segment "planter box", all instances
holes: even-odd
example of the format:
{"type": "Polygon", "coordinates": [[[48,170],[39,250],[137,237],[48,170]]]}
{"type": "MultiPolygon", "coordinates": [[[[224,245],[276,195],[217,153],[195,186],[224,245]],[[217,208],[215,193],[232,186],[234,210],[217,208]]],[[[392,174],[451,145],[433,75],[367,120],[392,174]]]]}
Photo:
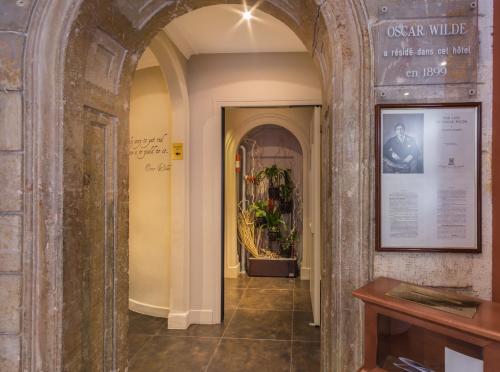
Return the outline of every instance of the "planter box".
{"type": "Polygon", "coordinates": [[[262,258],[252,258],[247,259],[247,273],[249,276],[264,277],[297,277],[297,258],[278,258],[274,259],[262,258]]]}

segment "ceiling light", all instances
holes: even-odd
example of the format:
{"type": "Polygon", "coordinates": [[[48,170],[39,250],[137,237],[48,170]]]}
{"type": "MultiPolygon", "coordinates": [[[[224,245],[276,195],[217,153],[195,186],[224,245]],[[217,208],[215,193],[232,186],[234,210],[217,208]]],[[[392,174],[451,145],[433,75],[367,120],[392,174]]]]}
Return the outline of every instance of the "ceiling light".
{"type": "Polygon", "coordinates": [[[249,10],[245,10],[242,15],[243,19],[249,21],[247,20],[251,20],[253,17],[252,12],[249,10]]]}
{"type": "Polygon", "coordinates": [[[411,94],[409,92],[405,92],[404,95],[404,96],[408,96],[411,94]]]}

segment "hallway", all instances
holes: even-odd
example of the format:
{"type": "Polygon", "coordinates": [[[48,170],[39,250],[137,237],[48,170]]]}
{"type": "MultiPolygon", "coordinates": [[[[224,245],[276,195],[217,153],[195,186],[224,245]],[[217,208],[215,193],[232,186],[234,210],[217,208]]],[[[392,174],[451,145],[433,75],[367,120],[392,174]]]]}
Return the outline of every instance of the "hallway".
{"type": "Polygon", "coordinates": [[[312,320],[311,305],[309,291],[309,281],[301,281],[301,279],[241,277],[237,279],[225,279],[225,322],[221,325],[192,325],[186,330],[168,330],[166,319],[146,316],[130,311],[129,340],[129,363],[131,372],[178,371],[242,372],[246,371],[273,372],[317,372],[320,367],[320,328],[308,325],[312,320]]]}

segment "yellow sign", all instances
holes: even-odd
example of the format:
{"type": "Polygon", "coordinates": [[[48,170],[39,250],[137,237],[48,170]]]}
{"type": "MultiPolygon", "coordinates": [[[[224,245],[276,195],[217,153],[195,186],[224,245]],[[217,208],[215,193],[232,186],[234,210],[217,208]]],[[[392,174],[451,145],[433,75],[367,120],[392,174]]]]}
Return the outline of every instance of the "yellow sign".
{"type": "Polygon", "coordinates": [[[173,143],[172,146],[172,160],[183,160],[183,143],[173,143]]]}

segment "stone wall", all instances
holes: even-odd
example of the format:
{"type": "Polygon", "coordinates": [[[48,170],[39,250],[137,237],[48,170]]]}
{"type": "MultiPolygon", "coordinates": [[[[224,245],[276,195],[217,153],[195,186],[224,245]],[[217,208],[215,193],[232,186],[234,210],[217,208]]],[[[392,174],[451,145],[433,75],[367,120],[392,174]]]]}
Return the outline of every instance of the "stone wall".
{"type": "MultiPolygon", "coordinates": [[[[482,254],[444,253],[377,253],[374,258],[374,277],[382,276],[389,277],[423,285],[451,288],[487,299],[491,299],[492,286],[492,229],[491,174],[491,160],[492,144],[491,140],[492,126],[492,46],[493,0],[481,0],[478,4],[479,18],[478,22],[480,45],[479,49],[478,80],[477,93],[471,96],[468,88],[460,85],[434,86],[420,86],[417,95],[404,96],[400,87],[386,89],[386,95],[381,97],[380,90],[376,92],[376,103],[417,103],[440,102],[482,102],[482,146],[481,150],[482,158],[482,187],[480,191],[482,195],[482,254]]],[[[381,0],[365,1],[371,28],[377,20],[381,7],[387,5],[387,1],[381,0]]]]}
{"type": "Polygon", "coordinates": [[[23,321],[23,308],[29,307],[28,291],[23,291],[23,284],[29,274],[31,259],[29,241],[23,241],[24,232],[31,228],[25,200],[30,198],[30,177],[25,174],[25,164],[30,160],[26,158],[25,145],[28,140],[23,126],[23,102],[25,87],[23,76],[23,58],[29,19],[34,1],[0,1],[0,8],[0,371],[18,371],[21,358],[21,333],[28,327],[23,321]]]}
{"type": "MultiPolygon", "coordinates": [[[[54,371],[62,369],[63,361],[70,370],[79,370],[93,353],[106,356],[109,351],[94,350],[87,345],[82,357],[82,334],[71,335],[82,315],[78,294],[89,289],[78,280],[94,272],[88,268],[88,257],[80,251],[82,210],[81,197],[85,195],[85,170],[94,171],[91,163],[82,162],[82,157],[92,158],[83,149],[79,129],[80,124],[93,123],[86,137],[102,140],[100,128],[127,125],[127,102],[130,77],[143,48],[169,19],[200,6],[230,1],[192,0],[179,1],[157,0],[148,2],[127,0],[0,0],[0,371],[54,371]],[[67,66],[62,66],[70,33],[67,66]],[[63,170],[66,191],[63,217],[63,170]],[[66,149],[61,145],[64,136],[66,149]]],[[[350,295],[350,291],[368,280],[370,272],[428,284],[469,288],[484,298],[491,294],[491,134],[491,20],[493,0],[479,1],[481,42],[478,99],[483,102],[483,255],[377,254],[372,267],[373,207],[373,114],[374,92],[371,86],[371,47],[367,24],[374,15],[371,9],[376,1],[347,0],[305,1],[270,0],[263,3],[263,10],[278,17],[290,26],[306,44],[321,69],[324,89],[323,132],[323,234],[324,238],[322,364],[324,371],[354,370],[359,365],[361,352],[362,308],[350,295]]],[[[126,168],[119,169],[116,188],[101,196],[107,206],[119,203],[118,217],[126,214],[126,168]]],[[[117,248],[123,255],[119,272],[124,276],[127,224],[125,220],[108,230],[122,237],[117,248]]],[[[117,133],[119,144],[115,154],[101,153],[105,156],[126,157],[127,129],[117,133]]],[[[118,318],[120,332],[116,337],[123,343],[126,331],[124,313],[119,317],[104,320],[113,323],[118,318]]],[[[125,363],[121,348],[118,361],[103,360],[105,366],[115,363],[123,371],[125,363]]],[[[117,308],[126,308],[126,296],[117,300],[117,308]]],[[[107,276],[107,286],[114,283],[107,276]]]]}
{"type": "MultiPolygon", "coordinates": [[[[171,19],[200,6],[240,1],[182,0],[131,1],[126,0],[1,0],[0,5],[0,87],[1,93],[0,133],[9,132],[1,137],[0,200],[2,244],[9,244],[8,248],[1,247],[2,263],[0,285],[0,370],[46,371],[91,369],[96,370],[126,370],[127,246],[127,166],[120,159],[126,159],[128,94],[132,73],[140,55],[155,33],[171,19]],[[103,348],[95,347],[92,338],[104,338],[103,348]]],[[[321,69],[325,101],[323,118],[324,168],[324,268],[322,350],[322,370],[353,370],[360,364],[362,344],[361,304],[352,298],[351,291],[367,281],[370,264],[370,162],[370,48],[363,5],[360,0],[295,1],[269,0],[261,3],[261,9],[282,20],[298,34],[321,69]]]]}

